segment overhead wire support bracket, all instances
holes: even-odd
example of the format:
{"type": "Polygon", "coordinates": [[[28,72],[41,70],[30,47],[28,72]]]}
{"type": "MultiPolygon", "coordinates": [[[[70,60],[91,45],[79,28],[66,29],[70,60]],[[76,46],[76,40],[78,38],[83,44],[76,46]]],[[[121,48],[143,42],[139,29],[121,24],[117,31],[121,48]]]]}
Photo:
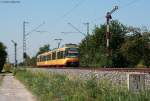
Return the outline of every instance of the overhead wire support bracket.
{"type": "Polygon", "coordinates": [[[73,28],[78,32],[84,35],[85,37],[86,35],[86,34],[80,31],[80,30],[70,23],[67,24],[69,25],[73,28]]]}
{"type": "Polygon", "coordinates": [[[39,25],[34,29],[27,33],[26,36],[27,36],[38,29],[46,23],[44,21],[43,23],[39,25]]]}

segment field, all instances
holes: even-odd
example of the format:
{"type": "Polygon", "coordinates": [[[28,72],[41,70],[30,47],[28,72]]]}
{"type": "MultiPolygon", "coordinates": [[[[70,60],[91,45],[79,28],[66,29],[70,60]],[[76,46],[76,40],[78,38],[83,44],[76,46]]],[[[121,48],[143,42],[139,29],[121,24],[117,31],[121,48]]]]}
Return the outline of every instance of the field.
{"type": "Polygon", "coordinates": [[[150,91],[137,92],[137,93],[130,92],[125,88],[116,87],[112,85],[107,81],[97,81],[94,77],[89,80],[86,80],[84,81],[78,78],[75,78],[73,79],[65,75],[56,74],[54,73],[34,72],[29,71],[25,70],[16,70],[15,73],[16,78],[20,80],[21,82],[25,84],[28,89],[36,96],[39,101],[150,101],[150,91]]]}

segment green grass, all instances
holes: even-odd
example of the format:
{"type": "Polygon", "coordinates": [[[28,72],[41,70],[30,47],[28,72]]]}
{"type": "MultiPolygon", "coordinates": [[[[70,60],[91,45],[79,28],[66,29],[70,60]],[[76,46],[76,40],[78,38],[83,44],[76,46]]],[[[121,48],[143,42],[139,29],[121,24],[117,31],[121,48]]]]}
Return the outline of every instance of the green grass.
{"type": "Polygon", "coordinates": [[[102,81],[98,81],[93,77],[92,79],[84,81],[76,78],[77,79],[73,79],[67,78],[69,77],[65,75],[45,73],[39,72],[34,73],[30,71],[24,70],[17,70],[15,75],[17,79],[18,79],[27,86],[28,89],[32,91],[39,101],[150,101],[150,91],[146,91],[138,93],[133,93],[128,91],[128,90],[118,87],[113,87],[110,83],[102,81]]]}
{"type": "Polygon", "coordinates": [[[0,87],[3,81],[3,77],[5,76],[1,75],[0,76],[0,87]]]}

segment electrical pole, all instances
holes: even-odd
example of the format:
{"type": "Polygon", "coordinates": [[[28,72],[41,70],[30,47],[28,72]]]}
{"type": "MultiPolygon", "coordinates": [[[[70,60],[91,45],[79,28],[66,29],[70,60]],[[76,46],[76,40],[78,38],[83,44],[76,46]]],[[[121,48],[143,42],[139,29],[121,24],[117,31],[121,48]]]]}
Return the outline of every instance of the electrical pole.
{"type": "Polygon", "coordinates": [[[27,56],[26,51],[26,24],[29,23],[24,21],[23,24],[23,62],[25,62],[26,58],[26,54],[27,56]]]}
{"type": "Polygon", "coordinates": [[[109,12],[107,12],[106,17],[106,26],[107,24],[106,29],[106,42],[107,56],[107,62],[106,60],[107,64],[107,67],[109,67],[109,58],[112,54],[111,55],[110,42],[110,36],[111,38],[110,31],[110,25],[109,27],[110,21],[112,18],[111,14],[113,14],[118,8],[118,6],[116,6],[109,12]]]}
{"type": "Polygon", "coordinates": [[[15,55],[14,53],[15,57],[14,59],[15,61],[15,66],[17,69],[17,43],[15,41],[11,40],[14,45],[14,51],[15,55]]]}
{"type": "MultiPolygon", "coordinates": [[[[27,33],[26,32],[26,24],[30,22],[28,22],[24,21],[23,24],[23,61],[24,63],[27,57],[26,48],[26,37],[32,33],[33,32],[38,30],[36,29],[38,29],[44,24],[46,23],[44,22],[36,27],[36,28],[27,33]]],[[[26,63],[25,62],[25,64],[26,64],[26,63]]]]}
{"type": "Polygon", "coordinates": [[[85,23],[84,23],[87,27],[87,32],[86,39],[87,39],[86,43],[86,47],[87,53],[86,51],[86,56],[87,60],[86,58],[87,66],[88,68],[89,64],[88,66],[89,62],[89,52],[88,54],[89,48],[88,49],[89,45],[88,47],[89,42],[88,44],[89,38],[89,22],[85,23]]]}
{"type": "Polygon", "coordinates": [[[64,39],[55,39],[53,40],[59,41],[58,44],[58,49],[60,47],[61,41],[64,39]]]}
{"type": "Polygon", "coordinates": [[[87,25],[87,37],[89,34],[89,24],[91,23],[88,22],[83,24],[87,25]]]}
{"type": "Polygon", "coordinates": [[[79,33],[80,33],[86,37],[86,34],[82,32],[76,27],[72,24],[70,23],[67,24],[69,25],[79,33]]]}

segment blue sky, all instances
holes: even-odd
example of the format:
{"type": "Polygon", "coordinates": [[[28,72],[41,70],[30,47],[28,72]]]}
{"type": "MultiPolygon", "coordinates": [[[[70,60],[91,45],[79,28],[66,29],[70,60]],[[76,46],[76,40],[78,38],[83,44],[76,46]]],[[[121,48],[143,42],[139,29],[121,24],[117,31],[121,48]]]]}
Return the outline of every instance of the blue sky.
{"type": "Polygon", "coordinates": [[[14,54],[13,55],[14,50],[13,43],[12,45],[11,40],[15,40],[18,44],[18,60],[21,61],[22,59],[22,42],[23,24],[22,26],[23,21],[27,21],[29,22],[26,26],[26,31],[29,32],[40,24],[44,22],[46,23],[37,30],[44,31],[48,31],[44,33],[40,33],[34,32],[27,37],[27,53],[32,56],[37,52],[39,47],[43,46],[45,44],[50,44],[52,49],[53,48],[57,47],[57,42],[53,40],[56,38],[61,38],[63,39],[62,44],[69,43],[76,43],[78,44],[84,37],[83,35],[79,33],[69,34],[63,34],[60,32],[75,32],[75,30],[66,23],[70,22],[71,23],[83,32],[86,32],[86,26],[82,23],[89,22],[90,24],[90,31],[91,33],[93,29],[95,24],[99,25],[105,23],[105,16],[106,12],[111,10],[115,5],[119,5],[119,10],[115,12],[112,16],[113,16],[113,19],[117,19],[124,24],[139,27],[146,26],[150,29],[150,25],[149,21],[150,15],[149,11],[150,9],[150,5],[149,7],[150,1],[148,0],[19,0],[22,2],[19,4],[6,4],[0,3],[0,39],[7,47],[7,50],[9,54],[10,61],[13,62],[14,54]]]}

